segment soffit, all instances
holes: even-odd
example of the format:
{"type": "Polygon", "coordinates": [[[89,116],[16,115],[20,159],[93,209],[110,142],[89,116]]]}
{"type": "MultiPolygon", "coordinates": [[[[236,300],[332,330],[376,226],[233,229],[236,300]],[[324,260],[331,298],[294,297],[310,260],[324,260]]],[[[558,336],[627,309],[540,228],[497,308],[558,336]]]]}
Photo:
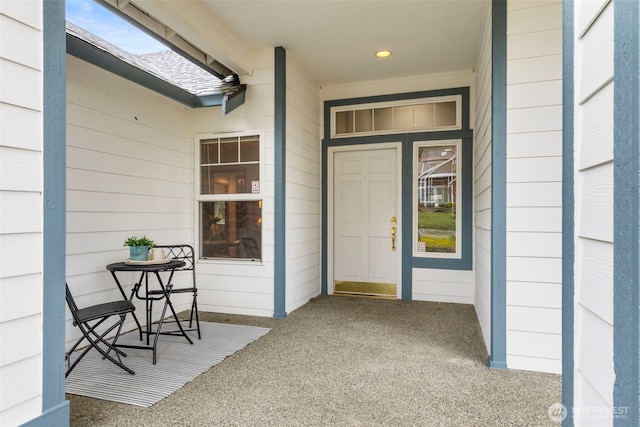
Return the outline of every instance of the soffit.
{"type": "Polygon", "coordinates": [[[251,54],[264,49],[280,46],[322,86],[468,70],[473,69],[480,41],[482,26],[488,0],[428,0],[416,1],[394,0],[363,0],[359,1],[337,0],[182,0],[134,0],[136,4],[163,22],[206,53],[239,74],[252,73],[251,54]],[[374,51],[383,48],[393,50],[393,55],[383,61],[374,57],[374,51]]]}

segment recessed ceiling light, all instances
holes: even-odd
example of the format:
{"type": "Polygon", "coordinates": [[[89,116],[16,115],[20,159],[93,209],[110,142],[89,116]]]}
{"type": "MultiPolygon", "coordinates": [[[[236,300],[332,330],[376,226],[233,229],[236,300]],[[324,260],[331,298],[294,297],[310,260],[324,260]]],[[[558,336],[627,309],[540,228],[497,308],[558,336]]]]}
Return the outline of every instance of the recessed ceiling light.
{"type": "Polygon", "coordinates": [[[385,58],[390,56],[392,52],[389,50],[380,50],[375,53],[375,55],[376,57],[381,58],[385,58]]]}

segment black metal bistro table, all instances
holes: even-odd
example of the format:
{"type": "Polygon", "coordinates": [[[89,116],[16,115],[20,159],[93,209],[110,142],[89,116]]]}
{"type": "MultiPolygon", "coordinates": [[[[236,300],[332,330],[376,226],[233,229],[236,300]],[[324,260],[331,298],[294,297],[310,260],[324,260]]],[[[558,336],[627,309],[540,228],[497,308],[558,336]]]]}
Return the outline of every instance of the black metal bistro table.
{"type": "MultiPolygon", "coordinates": [[[[142,262],[135,263],[119,262],[110,264],[105,267],[112,275],[124,298],[131,301],[134,297],[145,301],[146,323],[146,330],[144,331],[135,313],[132,314],[140,332],[140,340],[143,340],[143,332],[146,336],[147,345],[128,345],[118,344],[117,347],[140,349],[149,349],[153,351],[153,364],[156,364],[156,354],[157,344],[166,312],[169,308],[173,316],[177,321],[177,315],[170,298],[170,292],[173,286],[172,281],[175,269],[185,265],[185,261],[175,260],[168,260],[170,261],[157,263],[151,262],[146,263],[142,262]],[[117,276],[116,272],[140,272],[140,279],[135,283],[129,296],[127,296],[117,276]],[[149,301],[165,299],[163,310],[155,331],[152,331],[152,314],[149,309],[149,301]],[[149,296],[149,275],[154,274],[162,291],[162,295],[158,296],[149,296]],[[169,272],[169,275],[165,284],[160,274],[162,272],[169,272]],[[149,335],[155,335],[153,343],[154,344],[150,345],[149,335]]],[[[193,342],[183,329],[179,321],[177,322],[180,332],[187,340],[191,345],[193,342]]]]}

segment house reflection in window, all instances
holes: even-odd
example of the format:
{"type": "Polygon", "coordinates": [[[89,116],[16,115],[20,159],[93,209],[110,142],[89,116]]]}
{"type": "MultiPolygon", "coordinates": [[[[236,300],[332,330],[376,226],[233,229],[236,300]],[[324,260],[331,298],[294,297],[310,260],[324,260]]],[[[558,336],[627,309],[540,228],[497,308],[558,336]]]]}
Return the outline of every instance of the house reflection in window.
{"type": "Polygon", "coordinates": [[[261,260],[261,229],[262,223],[261,200],[252,200],[250,201],[226,201],[200,202],[201,230],[201,257],[208,258],[256,259],[261,260]]]}
{"type": "Polygon", "coordinates": [[[418,252],[427,253],[457,253],[458,230],[456,204],[458,196],[458,145],[441,145],[425,144],[417,147],[417,227],[418,252]]]}

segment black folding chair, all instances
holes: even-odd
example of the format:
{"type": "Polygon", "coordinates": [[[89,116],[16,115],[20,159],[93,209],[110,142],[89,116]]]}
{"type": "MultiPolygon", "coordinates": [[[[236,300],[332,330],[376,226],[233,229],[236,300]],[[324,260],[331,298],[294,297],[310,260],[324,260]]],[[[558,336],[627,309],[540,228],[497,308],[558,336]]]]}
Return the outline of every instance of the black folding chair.
{"type": "Polygon", "coordinates": [[[66,300],[73,317],[73,325],[78,327],[82,335],[66,354],[67,367],[66,378],[84,356],[93,348],[98,351],[107,359],[131,374],[136,373],[124,365],[119,357],[127,355],[115,347],[118,339],[127,313],[132,313],[135,309],[133,303],[127,300],[118,300],[81,308],[77,306],[67,284],[66,285],[66,300]],[[88,344],[72,364],[71,357],[74,350],[87,339],[88,344]],[[114,316],[118,317],[117,321],[105,329],[99,327],[106,321],[114,316]],[[115,335],[110,342],[106,337],[115,329],[115,335]],[[112,350],[117,358],[110,356],[112,350]]]}
{"type": "MultiPolygon", "coordinates": [[[[167,290],[170,296],[174,294],[190,293],[192,296],[188,328],[183,327],[183,331],[197,331],[198,339],[201,339],[197,302],[197,293],[194,250],[192,246],[184,244],[177,245],[155,245],[154,248],[163,248],[166,257],[186,262],[184,266],[173,270],[176,274],[181,271],[191,272],[185,280],[187,281],[185,285],[173,286],[167,290]],[[193,324],[195,318],[195,328],[193,324]]],[[[158,289],[153,289],[148,291],[149,300],[148,313],[150,319],[153,308],[154,299],[161,299],[163,294],[162,290],[158,289]]],[[[183,335],[179,330],[171,330],[167,331],[162,331],[161,334],[168,335],[183,335]]],[[[181,321],[179,319],[164,320],[164,324],[181,321]]],[[[174,283],[178,276],[174,276],[174,283]]]]}

